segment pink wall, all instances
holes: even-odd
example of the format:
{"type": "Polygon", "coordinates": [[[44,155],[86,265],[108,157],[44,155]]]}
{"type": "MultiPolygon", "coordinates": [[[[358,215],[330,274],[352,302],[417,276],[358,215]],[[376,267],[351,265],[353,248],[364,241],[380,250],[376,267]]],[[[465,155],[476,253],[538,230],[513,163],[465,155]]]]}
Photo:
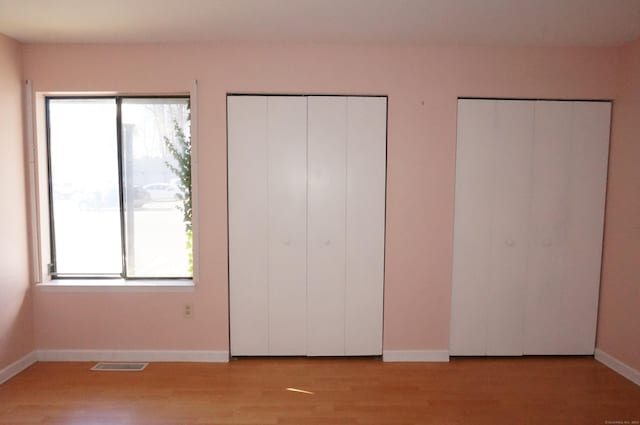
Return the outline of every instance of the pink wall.
{"type": "Polygon", "coordinates": [[[28,262],[28,244],[26,214],[25,175],[23,156],[21,57],[19,44],[0,34],[0,144],[2,151],[0,158],[0,370],[32,351],[34,347],[33,332],[33,315],[28,262]]]}
{"type": "Polygon", "coordinates": [[[384,349],[448,349],[451,280],[456,96],[526,97],[537,98],[614,98],[618,49],[558,49],[365,47],[333,45],[281,46],[192,44],[188,45],[27,45],[24,49],[25,77],[33,80],[35,91],[80,91],[163,92],[188,90],[194,77],[199,80],[201,236],[201,281],[194,293],[56,293],[36,291],[36,337],[38,348],[228,349],[228,331],[226,203],[225,98],[226,92],[372,94],[389,95],[388,188],[384,349]],[[186,300],[194,303],[195,318],[182,319],[181,308],[186,300]]]}
{"type": "Polygon", "coordinates": [[[640,371],[640,167],[639,163],[640,157],[640,39],[622,49],[616,100],[614,109],[610,161],[605,233],[597,347],[635,369],[640,371]]]}

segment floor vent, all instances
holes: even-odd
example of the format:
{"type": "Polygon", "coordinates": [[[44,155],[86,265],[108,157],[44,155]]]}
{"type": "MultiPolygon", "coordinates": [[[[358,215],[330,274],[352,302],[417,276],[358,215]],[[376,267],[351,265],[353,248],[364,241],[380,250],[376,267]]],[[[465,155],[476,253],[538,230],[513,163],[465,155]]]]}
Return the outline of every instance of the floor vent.
{"type": "Polygon", "coordinates": [[[99,362],[90,369],[96,371],[142,371],[147,367],[148,363],[144,363],[120,362],[116,363],[112,362],[99,362]]]}

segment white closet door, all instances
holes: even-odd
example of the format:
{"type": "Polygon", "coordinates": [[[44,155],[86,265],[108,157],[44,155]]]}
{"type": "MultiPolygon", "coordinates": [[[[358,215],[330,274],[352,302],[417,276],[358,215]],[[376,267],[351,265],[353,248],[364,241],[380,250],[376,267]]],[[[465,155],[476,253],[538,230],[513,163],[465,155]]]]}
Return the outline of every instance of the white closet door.
{"type": "Polygon", "coordinates": [[[386,98],[376,97],[348,97],[347,149],[346,158],[347,165],[346,220],[346,280],[345,311],[345,355],[382,355],[384,254],[386,145],[386,98]]]}
{"type": "Polygon", "coordinates": [[[574,102],[574,109],[570,167],[571,173],[571,181],[569,197],[569,216],[567,233],[571,248],[566,258],[567,274],[572,277],[566,281],[566,293],[570,301],[565,307],[566,336],[572,343],[571,351],[578,354],[593,354],[595,347],[598,302],[600,281],[604,219],[607,178],[611,106],[610,102],[574,102]]]}
{"type": "Polygon", "coordinates": [[[460,100],[458,104],[458,139],[456,165],[456,177],[451,337],[450,350],[453,355],[521,355],[523,351],[522,330],[528,242],[528,216],[530,185],[530,162],[534,116],[533,103],[524,101],[460,100]]]}
{"type": "Polygon", "coordinates": [[[526,314],[526,354],[590,354],[594,352],[606,183],[610,114],[610,102],[538,102],[536,109],[536,153],[534,157],[534,184],[531,230],[536,236],[532,238],[526,314]]]}
{"type": "Polygon", "coordinates": [[[487,292],[488,299],[487,324],[487,355],[523,355],[524,299],[527,275],[528,233],[531,173],[531,154],[533,141],[534,103],[529,101],[496,101],[496,107],[493,176],[493,199],[490,285],[487,292]]]}
{"type": "Polygon", "coordinates": [[[267,97],[232,96],[227,98],[228,116],[228,194],[229,236],[230,344],[231,355],[266,355],[269,351],[268,337],[269,333],[268,252],[269,235],[268,220],[268,186],[267,97]]]}
{"type": "Polygon", "coordinates": [[[458,109],[455,200],[454,233],[454,247],[452,281],[452,307],[450,342],[450,354],[455,355],[486,355],[487,315],[488,291],[491,275],[491,249],[492,202],[493,196],[492,176],[495,129],[495,100],[458,100],[458,109]]]}
{"type": "Polygon", "coordinates": [[[327,97],[313,96],[308,98],[308,238],[307,348],[308,355],[345,355],[345,279],[346,269],[345,258],[346,194],[347,102],[346,97],[327,97]]]}
{"type": "Polygon", "coordinates": [[[561,354],[554,351],[562,345],[562,319],[564,282],[567,277],[565,264],[568,245],[567,235],[570,171],[567,166],[570,160],[573,106],[571,102],[540,101],[536,103],[535,139],[534,144],[533,157],[530,234],[531,232],[525,315],[525,353],[530,354],[561,354]]]}
{"type": "MultiPolygon", "coordinates": [[[[268,247],[269,335],[269,355],[306,355],[306,198],[307,100],[303,97],[272,96],[268,98],[268,196],[269,243],[268,247]]],[[[249,168],[245,168],[249,173],[254,172],[249,168]]]]}

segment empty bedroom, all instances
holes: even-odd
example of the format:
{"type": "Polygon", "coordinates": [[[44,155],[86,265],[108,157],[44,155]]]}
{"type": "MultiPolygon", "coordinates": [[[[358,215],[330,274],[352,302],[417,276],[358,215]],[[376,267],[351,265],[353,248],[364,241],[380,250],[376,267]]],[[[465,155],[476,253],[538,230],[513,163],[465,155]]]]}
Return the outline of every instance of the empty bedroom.
{"type": "Polygon", "coordinates": [[[640,424],[640,0],[82,0],[0,0],[0,425],[536,424],[640,424]]]}

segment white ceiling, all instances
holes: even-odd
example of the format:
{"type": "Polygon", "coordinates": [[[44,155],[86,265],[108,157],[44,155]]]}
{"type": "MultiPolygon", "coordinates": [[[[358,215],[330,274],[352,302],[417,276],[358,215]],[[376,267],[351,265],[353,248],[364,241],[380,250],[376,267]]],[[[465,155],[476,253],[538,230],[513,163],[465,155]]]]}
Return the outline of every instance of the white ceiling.
{"type": "Polygon", "coordinates": [[[23,42],[189,42],[194,41],[363,43],[527,46],[611,46],[640,38],[640,0],[0,0],[0,32],[23,42]]]}

